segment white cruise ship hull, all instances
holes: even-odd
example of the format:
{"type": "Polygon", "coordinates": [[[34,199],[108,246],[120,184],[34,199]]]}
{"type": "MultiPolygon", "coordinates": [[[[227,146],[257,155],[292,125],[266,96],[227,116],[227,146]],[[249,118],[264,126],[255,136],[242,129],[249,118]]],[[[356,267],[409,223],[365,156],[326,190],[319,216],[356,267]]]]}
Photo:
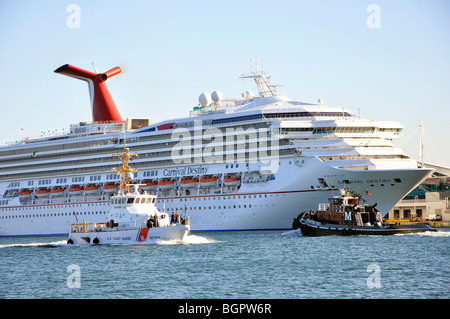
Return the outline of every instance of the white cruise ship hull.
{"type": "MultiPolygon", "coordinates": [[[[276,230],[290,229],[294,218],[301,212],[317,208],[318,203],[326,203],[330,196],[338,193],[340,188],[348,186],[354,191],[361,194],[369,204],[377,204],[377,210],[387,213],[398,201],[431,173],[430,169],[376,170],[358,171],[337,169],[330,166],[316,158],[306,158],[304,164],[300,167],[294,164],[292,160],[286,159],[282,160],[273,180],[257,183],[243,183],[237,192],[229,193],[191,195],[187,196],[159,197],[156,204],[159,210],[165,210],[169,214],[176,211],[181,215],[188,214],[192,232],[213,231],[276,230]],[[317,181],[322,177],[329,187],[321,187],[317,181]]],[[[2,210],[3,218],[0,224],[0,236],[68,235],[71,224],[80,222],[93,223],[107,219],[108,201],[99,200],[87,202],[11,206],[2,210]]],[[[209,166],[210,171],[222,169],[223,165],[209,166]]]]}
{"type": "Polygon", "coordinates": [[[282,230],[291,229],[293,219],[301,212],[317,208],[318,203],[327,203],[329,197],[334,194],[338,194],[340,189],[346,185],[350,187],[352,191],[363,194],[363,198],[370,204],[377,204],[377,209],[386,213],[406,194],[415,187],[433,171],[428,169],[357,171],[345,170],[333,168],[315,158],[311,158],[307,164],[300,168],[295,165],[289,165],[289,160],[281,165],[274,180],[265,183],[243,184],[238,193],[195,196],[176,197],[160,199],[158,206],[161,210],[164,204],[168,211],[187,212],[191,223],[191,231],[282,230]],[[318,187],[318,178],[324,178],[330,187],[318,187]]]}

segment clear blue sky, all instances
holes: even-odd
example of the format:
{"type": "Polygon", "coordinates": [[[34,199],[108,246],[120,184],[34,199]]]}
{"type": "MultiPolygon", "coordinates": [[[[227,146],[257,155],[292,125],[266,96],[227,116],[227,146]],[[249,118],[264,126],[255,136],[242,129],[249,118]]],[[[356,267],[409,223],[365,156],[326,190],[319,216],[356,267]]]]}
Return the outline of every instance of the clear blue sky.
{"type": "Polygon", "coordinates": [[[86,83],[53,73],[55,69],[66,63],[91,70],[93,60],[100,72],[120,65],[122,73],[108,80],[107,85],[123,117],[150,117],[156,122],[177,117],[187,116],[202,92],[222,91],[225,97],[236,97],[246,90],[256,90],[253,82],[237,78],[250,70],[250,59],[256,54],[263,59],[263,67],[274,83],[282,85],[279,91],[294,99],[314,101],[321,97],[324,102],[347,107],[356,113],[360,107],[362,116],[371,119],[400,121],[405,127],[401,145],[409,154],[418,157],[418,126],[421,119],[425,127],[425,160],[450,167],[450,1],[386,0],[248,1],[98,1],[2,0],[0,4],[0,108],[1,112],[0,145],[50,131],[67,131],[71,123],[92,120],[86,83]],[[72,12],[66,12],[71,3],[80,7],[80,28],[69,28],[67,21],[72,12]],[[366,21],[373,13],[366,10],[371,3],[379,7],[379,28],[369,28],[366,21]]]}

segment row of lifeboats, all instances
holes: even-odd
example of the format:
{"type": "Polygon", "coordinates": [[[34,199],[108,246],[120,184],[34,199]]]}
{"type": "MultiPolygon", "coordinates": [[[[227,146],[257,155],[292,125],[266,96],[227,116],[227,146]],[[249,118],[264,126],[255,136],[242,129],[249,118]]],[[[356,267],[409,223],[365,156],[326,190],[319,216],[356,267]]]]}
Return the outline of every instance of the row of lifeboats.
{"type": "MultiPolygon", "coordinates": [[[[180,185],[181,188],[216,187],[220,187],[221,178],[216,176],[205,176],[199,177],[187,176],[189,177],[184,177],[179,180],[175,178],[164,178],[160,180],[145,180],[141,183],[141,187],[145,190],[153,190],[158,188],[161,189],[173,189],[180,185]]],[[[223,186],[238,186],[242,180],[239,174],[235,176],[225,176],[223,182],[223,186]]]]}
{"type": "MultiPolygon", "coordinates": [[[[93,184],[89,184],[87,185],[73,185],[67,188],[62,186],[56,186],[51,188],[47,187],[41,187],[34,190],[29,188],[21,189],[19,192],[19,198],[25,198],[32,197],[33,195],[39,198],[53,196],[51,197],[65,196],[69,195],[73,196],[80,195],[94,195],[99,194],[102,188],[105,193],[107,185],[101,186],[93,184]]],[[[119,184],[109,183],[114,185],[114,189],[111,190],[116,192],[119,184]]]]}
{"type": "MultiPolygon", "coordinates": [[[[77,185],[73,185],[69,187],[58,186],[50,187],[40,187],[36,189],[26,188],[19,190],[19,198],[30,198],[34,196],[38,198],[65,196],[69,195],[72,196],[95,195],[102,193],[107,194],[117,193],[121,183],[115,182],[108,182],[101,186],[97,184],[77,185]]],[[[188,176],[180,179],[174,178],[163,178],[159,180],[145,180],[141,182],[141,188],[147,191],[159,189],[163,190],[174,189],[178,186],[182,188],[213,187],[221,187],[221,178],[216,176],[208,176],[196,177],[188,176]]],[[[226,175],[223,180],[223,186],[239,186],[241,182],[241,175],[226,175]]]]}

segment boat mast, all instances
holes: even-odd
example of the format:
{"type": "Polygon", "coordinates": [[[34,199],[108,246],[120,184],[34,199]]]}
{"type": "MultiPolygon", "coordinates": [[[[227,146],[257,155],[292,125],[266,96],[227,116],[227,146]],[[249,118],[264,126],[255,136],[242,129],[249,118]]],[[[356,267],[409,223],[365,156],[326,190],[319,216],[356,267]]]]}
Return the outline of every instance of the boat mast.
{"type": "Polygon", "coordinates": [[[276,86],[270,84],[270,77],[265,78],[265,75],[264,71],[258,69],[258,62],[262,62],[264,60],[258,58],[257,54],[254,59],[250,59],[250,61],[254,63],[254,71],[252,71],[250,75],[243,75],[239,78],[253,78],[257,86],[259,92],[259,96],[262,97],[272,96],[276,96],[276,86]]]}
{"type": "Polygon", "coordinates": [[[122,161],[122,165],[119,169],[113,168],[112,170],[117,172],[121,176],[121,180],[119,192],[119,195],[123,195],[125,192],[125,188],[129,194],[129,187],[132,179],[134,178],[132,173],[137,171],[137,169],[134,169],[129,166],[129,161],[134,157],[139,155],[136,153],[130,153],[130,149],[126,147],[125,138],[125,130],[124,132],[124,136],[123,153],[117,154],[113,154],[113,157],[117,156],[122,161]]]}
{"type": "Polygon", "coordinates": [[[419,136],[419,161],[420,167],[424,167],[424,160],[423,155],[424,157],[423,150],[424,152],[423,135],[423,123],[421,119],[419,127],[420,131],[419,136]]]}

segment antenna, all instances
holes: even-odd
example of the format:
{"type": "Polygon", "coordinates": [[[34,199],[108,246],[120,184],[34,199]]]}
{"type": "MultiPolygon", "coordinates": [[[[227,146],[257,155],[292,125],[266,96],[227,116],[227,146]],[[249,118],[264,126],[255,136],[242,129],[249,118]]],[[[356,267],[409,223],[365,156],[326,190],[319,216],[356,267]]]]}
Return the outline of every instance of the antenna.
{"type": "Polygon", "coordinates": [[[423,123],[421,119],[419,127],[420,132],[419,135],[419,163],[421,167],[424,167],[424,158],[423,150],[424,152],[423,134],[423,123]]]}
{"type": "Polygon", "coordinates": [[[255,58],[249,60],[254,64],[250,65],[252,70],[250,75],[243,75],[239,78],[253,78],[257,86],[259,92],[259,96],[262,97],[272,96],[276,96],[276,86],[270,84],[270,77],[265,78],[264,71],[260,70],[261,66],[258,65],[258,62],[262,62],[264,60],[260,59],[255,54],[255,58]]]}
{"type": "Polygon", "coordinates": [[[250,61],[254,63],[254,65],[255,71],[251,73],[257,75],[259,75],[257,74],[263,75],[264,73],[265,72],[261,71],[261,74],[258,71],[258,62],[261,62],[261,69],[262,67],[262,61],[263,61],[262,59],[258,59],[257,53],[256,55],[255,53],[255,57],[254,59],[250,59],[250,61]]]}
{"type": "Polygon", "coordinates": [[[93,67],[96,74],[98,74],[99,73],[93,61],[92,63],[93,67]]]}

